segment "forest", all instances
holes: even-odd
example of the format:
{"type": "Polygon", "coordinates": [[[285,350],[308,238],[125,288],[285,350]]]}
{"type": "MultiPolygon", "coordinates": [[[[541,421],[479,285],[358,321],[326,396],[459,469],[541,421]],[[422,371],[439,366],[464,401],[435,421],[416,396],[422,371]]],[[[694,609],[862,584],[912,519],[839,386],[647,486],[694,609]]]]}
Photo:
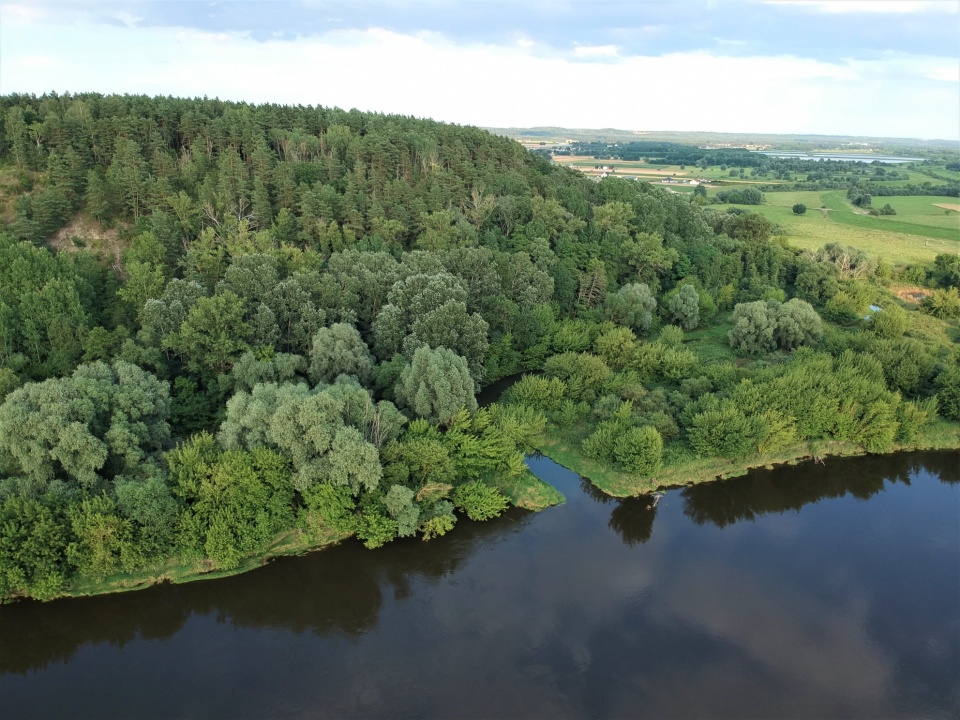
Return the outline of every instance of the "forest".
{"type": "Polygon", "coordinates": [[[301,551],[353,536],[372,549],[400,538],[430,539],[452,531],[458,521],[494,518],[510,504],[537,510],[563,498],[527,470],[523,456],[541,449],[613,494],[632,495],[706,471],[713,476],[770,459],[960,445],[960,255],[946,252],[921,273],[922,304],[905,304],[891,289],[902,273],[895,257],[879,258],[833,242],[816,252],[791,249],[766,218],[740,209],[705,206],[646,183],[610,178],[597,182],[477,128],[357,111],[158,97],[49,94],[0,96],[0,598],[52,598],[247,568],[268,555],[301,551]],[[498,403],[478,408],[476,392],[496,380],[524,373],[498,403]]]}

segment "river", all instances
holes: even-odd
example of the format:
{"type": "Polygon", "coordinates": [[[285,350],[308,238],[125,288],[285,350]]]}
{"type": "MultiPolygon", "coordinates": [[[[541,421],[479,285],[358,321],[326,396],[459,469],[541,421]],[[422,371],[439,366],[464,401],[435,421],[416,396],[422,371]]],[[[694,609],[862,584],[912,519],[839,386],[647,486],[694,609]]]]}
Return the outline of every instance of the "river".
{"type": "Polygon", "coordinates": [[[944,452],[827,460],[666,492],[654,508],[652,499],[613,500],[547,458],[529,458],[535,472],[567,494],[567,504],[538,513],[516,510],[486,524],[462,520],[450,535],[430,542],[401,541],[371,552],[352,542],[300,558],[284,558],[242,576],[103,597],[0,606],[0,714],[6,718],[343,717],[373,718],[690,717],[769,718],[858,717],[952,718],[960,716],[960,452],[944,452]]]}

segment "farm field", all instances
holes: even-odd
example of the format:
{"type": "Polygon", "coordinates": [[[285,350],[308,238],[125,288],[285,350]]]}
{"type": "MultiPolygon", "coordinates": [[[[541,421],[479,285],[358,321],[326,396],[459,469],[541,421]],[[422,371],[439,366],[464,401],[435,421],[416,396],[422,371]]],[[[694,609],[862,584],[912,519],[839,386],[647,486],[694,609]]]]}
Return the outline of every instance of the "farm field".
{"type": "MultiPolygon", "coordinates": [[[[859,248],[877,258],[881,257],[895,265],[931,262],[938,253],[960,251],[960,228],[951,231],[947,228],[924,226],[901,221],[899,226],[881,222],[888,219],[857,215],[852,210],[852,206],[837,192],[804,191],[800,192],[766,193],[764,206],[737,206],[763,215],[780,226],[790,244],[802,249],[815,250],[832,241],[859,248]],[[792,205],[803,202],[808,209],[805,215],[794,215],[792,205]],[[902,232],[900,226],[908,228],[910,232],[902,232]],[[862,220],[879,222],[861,223],[862,220]]],[[[914,198],[894,197],[889,199],[896,209],[895,203],[904,200],[925,200],[932,209],[931,200],[942,201],[951,198],[914,198]]],[[[960,215],[952,212],[950,218],[957,219],[960,215]]]]}

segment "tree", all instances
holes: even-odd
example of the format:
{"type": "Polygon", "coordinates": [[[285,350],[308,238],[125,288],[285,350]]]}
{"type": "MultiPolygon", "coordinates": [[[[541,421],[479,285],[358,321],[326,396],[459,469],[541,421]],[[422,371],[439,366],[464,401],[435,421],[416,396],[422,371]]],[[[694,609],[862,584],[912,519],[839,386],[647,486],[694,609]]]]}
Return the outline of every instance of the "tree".
{"type": "Polygon", "coordinates": [[[733,327],[728,334],[731,347],[739,352],[748,355],[762,354],[773,351],[777,344],[775,336],[776,326],[776,318],[769,302],[759,301],[747,303],[736,304],[732,317],[733,327]]]}
{"type": "Polygon", "coordinates": [[[185,321],[167,342],[168,347],[187,357],[191,366],[205,368],[221,373],[228,371],[236,358],[249,348],[250,327],[246,320],[243,300],[229,290],[211,297],[202,297],[191,307],[185,321]]]}
{"type": "Polygon", "coordinates": [[[700,318],[700,297],[694,285],[687,284],[680,287],[678,292],[668,297],[665,306],[665,311],[668,319],[685,330],[692,330],[699,326],[700,318]]]}
{"type": "Polygon", "coordinates": [[[337,323],[328,328],[321,328],[314,336],[313,345],[310,355],[310,378],[314,384],[332,382],[337,376],[342,374],[355,376],[362,384],[370,381],[374,362],[369,350],[355,327],[345,323],[337,323]]]}
{"type": "Polygon", "coordinates": [[[794,204],[792,209],[794,214],[799,215],[805,214],[807,209],[806,205],[802,203],[794,204]]]}
{"type": "Polygon", "coordinates": [[[921,309],[925,312],[936,317],[943,319],[950,319],[960,317],[960,292],[957,287],[947,287],[946,289],[934,290],[932,294],[926,297],[921,304],[921,309]]]}
{"type": "Polygon", "coordinates": [[[111,366],[101,362],[80,366],[70,377],[47,380],[41,383],[29,383],[11,393],[0,407],[0,450],[9,454],[24,475],[39,489],[56,478],[66,479],[92,489],[99,485],[102,477],[108,480],[120,472],[136,475],[149,455],[166,447],[170,440],[169,416],[170,404],[168,385],[140,368],[119,360],[111,366]]]}
{"type": "Polygon", "coordinates": [[[616,460],[627,471],[641,476],[648,477],[655,475],[662,466],[663,441],[659,432],[651,426],[630,427],[616,439],[613,449],[613,455],[616,460]]]}
{"type": "Polygon", "coordinates": [[[874,313],[871,318],[871,328],[878,336],[886,338],[894,338],[901,337],[909,329],[911,321],[909,313],[898,305],[891,302],[888,306],[874,313]]]}
{"type": "Polygon", "coordinates": [[[805,301],[795,298],[776,308],[776,327],[774,336],[778,346],[782,349],[792,350],[802,345],[816,345],[822,337],[822,321],[814,309],[805,301]]]}
{"type": "Polygon", "coordinates": [[[470,519],[476,521],[483,521],[499,516],[508,506],[508,500],[502,493],[480,481],[474,481],[460,486],[455,489],[453,499],[454,505],[459,509],[465,512],[470,519]]]}
{"type": "Polygon", "coordinates": [[[474,411],[477,407],[474,395],[474,385],[465,359],[446,348],[432,349],[423,345],[414,352],[411,364],[403,370],[395,393],[399,401],[417,415],[436,423],[447,423],[462,407],[474,411]]]}
{"type": "Polygon", "coordinates": [[[61,593],[66,580],[67,570],[66,565],[67,523],[56,503],[49,503],[32,498],[12,495],[5,498],[0,505],[0,597],[7,597],[19,593],[42,600],[52,599],[61,593]]]}
{"type": "Polygon", "coordinates": [[[648,330],[653,321],[653,314],[656,308],[656,301],[649,287],[641,282],[622,286],[617,293],[607,294],[605,306],[607,317],[614,322],[641,332],[648,330]]]}

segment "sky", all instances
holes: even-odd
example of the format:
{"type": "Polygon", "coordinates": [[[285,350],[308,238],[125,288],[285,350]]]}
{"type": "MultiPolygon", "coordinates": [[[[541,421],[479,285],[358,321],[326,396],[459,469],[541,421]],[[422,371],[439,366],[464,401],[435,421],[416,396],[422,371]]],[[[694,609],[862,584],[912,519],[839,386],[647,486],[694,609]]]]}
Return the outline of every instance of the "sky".
{"type": "Polygon", "coordinates": [[[960,140],[960,0],[425,0],[418,2],[399,0],[226,0],[0,0],[0,93],[88,92],[217,97],[228,100],[331,106],[414,116],[485,127],[557,126],[575,128],[857,135],[960,140]]]}

